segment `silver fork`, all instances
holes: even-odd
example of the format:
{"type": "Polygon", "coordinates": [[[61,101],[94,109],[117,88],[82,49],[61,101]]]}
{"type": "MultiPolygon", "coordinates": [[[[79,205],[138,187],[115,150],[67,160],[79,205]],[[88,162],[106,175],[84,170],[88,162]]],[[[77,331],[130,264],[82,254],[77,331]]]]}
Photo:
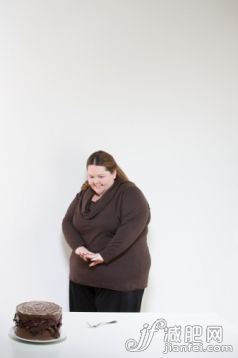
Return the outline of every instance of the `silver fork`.
{"type": "Polygon", "coordinates": [[[118,322],[115,320],[111,320],[113,321],[100,322],[96,324],[90,324],[89,322],[85,322],[88,324],[88,328],[96,328],[104,325],[116,323],[118,322]]]}

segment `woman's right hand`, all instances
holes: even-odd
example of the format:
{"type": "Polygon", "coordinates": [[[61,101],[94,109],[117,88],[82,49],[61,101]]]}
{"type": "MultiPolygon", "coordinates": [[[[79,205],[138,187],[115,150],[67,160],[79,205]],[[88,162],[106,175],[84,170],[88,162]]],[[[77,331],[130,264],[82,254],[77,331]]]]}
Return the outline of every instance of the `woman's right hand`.
{"type": "Polygon", "coordinates": [[[83,246],[81,246],[75,249],[75,253],[80,256],[83,260],[87,262],[88,260],[87,256],[88,254],[92,254],[92,252],[88,250],[88,249],[83,246]]]}

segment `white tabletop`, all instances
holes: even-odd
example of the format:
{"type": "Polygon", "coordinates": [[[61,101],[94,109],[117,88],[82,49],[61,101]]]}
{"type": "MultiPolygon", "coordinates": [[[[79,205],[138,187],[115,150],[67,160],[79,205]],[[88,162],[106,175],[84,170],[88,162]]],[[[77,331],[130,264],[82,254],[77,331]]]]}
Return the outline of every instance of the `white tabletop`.
{"type": "Polygon", "coordinates": [[[136,357],[148,357],[155,358],[171,356],[176,358],[185,357],[204,357],[217,358],[238,357],[238,335],[235,326],[227,322],[215,313],[127,313],[73,313],[65,312],[63,315],[63,321],[62,332],[67,335],[66,339],[62,341],[48,344],[44,343],[39,344],[19,341],[10,337],[9,332],[13,324],[11,315],[5,314],[5,321],[3,316],[0,324],[0,349],[1,357],[6,358],[84,358],[101,357],[105,358],[136,357]],[[208,345],[212,346],[216,345],[215,350],[229,349],[232,345],[233,352],[192,352],[192,346],[200,337],[200,347],[206,348],[208,345]],[[114,320],[118,321],[112,324],[99,326],[98,328],[89,328],[87,322],[94,324],[114,320]],[[172,340],[175,347],[176,352],[162,353],[167,351],[166,344],[167,341],[167,347],[171,347],[172,340]],[[187,350],[190,342],[190,352],[181,352],[182,346],[187,346],[187,350]],[[205,336],[209,328],[210,338],[205,336]],[[221,331],[214,333],[214,328],[221,331]],[[212,341],[206,342],[207,338],[212,341]]]}

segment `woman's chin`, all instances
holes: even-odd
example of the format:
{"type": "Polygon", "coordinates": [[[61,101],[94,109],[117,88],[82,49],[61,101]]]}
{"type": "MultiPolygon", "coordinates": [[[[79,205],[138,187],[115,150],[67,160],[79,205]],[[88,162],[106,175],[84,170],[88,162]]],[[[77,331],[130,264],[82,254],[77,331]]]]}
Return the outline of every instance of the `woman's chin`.
{"type": "Polygon", "coordinates": [[[104,191],[100,190],[98,190],[94,189],[96,195],[98,196],[102,196],[104,191]]]}

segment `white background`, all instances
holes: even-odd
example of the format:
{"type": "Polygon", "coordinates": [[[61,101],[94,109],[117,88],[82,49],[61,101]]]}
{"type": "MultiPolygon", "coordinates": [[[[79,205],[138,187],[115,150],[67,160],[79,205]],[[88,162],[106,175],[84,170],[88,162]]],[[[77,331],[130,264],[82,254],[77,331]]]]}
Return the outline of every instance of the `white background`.
{"type": "Polygon", "coordinates": [[[86,174],[85,161],[93,151],[102,149],[111,153],[131,179],[142,189],[150,204],[152,213],[149,236],[152,264],[149,286],[146,292],[143,305],[143,311],[172,311],[181,312],[216,311],[234,320],[238,320],[237,260],[238,238],[237,214],[238,210],[238,2],[233,0],[0,0],[0,130],[1,182],[0,213],[1,221],[0,280],[1,284],[0,309],[14,312],[17,302],[33,299],[53,300],[68,310],[68,259],[70,251],[64,241],[61,229],[61,222],[68,206],[80,188],[86,174]]]}

